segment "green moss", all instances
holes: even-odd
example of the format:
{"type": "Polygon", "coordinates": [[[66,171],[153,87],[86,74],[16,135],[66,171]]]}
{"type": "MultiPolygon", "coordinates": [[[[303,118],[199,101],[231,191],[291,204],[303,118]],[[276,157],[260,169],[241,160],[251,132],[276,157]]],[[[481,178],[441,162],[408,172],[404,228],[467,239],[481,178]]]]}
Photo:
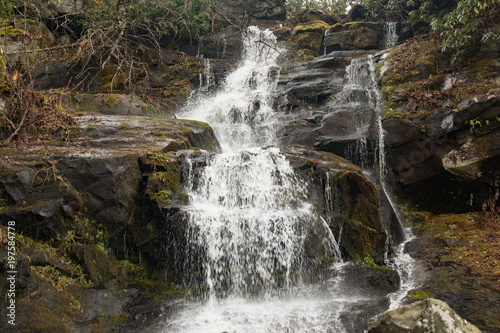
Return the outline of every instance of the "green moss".
{"type": "Polygon", "coordinates": [[[364,257],[361,263],[364,267],[374,270],[381,271],[386,271],[390,270],[390,268],[383,266],[377,265],[374,260],[374,258],[370,255],[366,255],[368,256],[364,257]]]}
{"type": "Polygon", "coordinates": [[[178,105],[186,100],[193,88],[191,82],[187,78],[181,79],[183,78],[176,77],[170,81],[166,87],[162,90],[163,103],[169,108],[177,107],[178,105]]]}
{"type": "Polygon", "coordinates": [[[302,32],[304,33],[294,35],[290,42],[291,43],[291,47],[297,50],[300,50],[304,49],[312,51],[312,55],[318,55],[320,51],[322,43],[323,34],[314,32],[302,32]]]}
{"type": "Polygon", "coordinates": [[[33,284],[37,286],[36,291],[18,302],[18,311],[22,313],[24,312],[29,314],[30,321],[22,323],[23,331],[36,332],[73,332],[73,329],[67,323],[77,320],[82,320],[83,316],[80,312],[80,302],[70,293],[63,289],[53,287],[51,284],[35,276],[31,278],[33,284]]]}
{"type": "Polygon", "coordinates": [[[113,255],[109,254],[106,250],[99,246],[93,245],[76,245],[74,251],[78,259],[87,270],[90,281],[94,287],[101,287],[103,286],[111,290],[117,290],[125,287],[133,281],[141,277],[144,273],[144,269],[126,260],[118,261],[113,255]]]}
{"type": "Polygon", "coordinates": [[[170,204],[171,201],[170,200],[172,193],[172,191],[168,190],[160,190],[153,194],[152,199],[157,201],[161,206],[164,206],[170,204]]]}
{"type": "Polygon", "coordinates": [[[158,280],[143,279],[135,282],[144,292],[147,297],[151,299],[155,302],[159,302],[174,298],[179,298],[185,296],[188,291],[188,289],[177,284],[173,283],[169,284],[158,280]]]}
{"type": "Polygon", "coordinates": [[[426,292],[419,290],[412,290],[408,293],[407,297],[410,299],[424,299],[429,298],[428,294],[426,292]]]}
{"type": "Polygon", "coordinates": [[[106,313],[100,312],[102,313],[98,313],[96,319],[93,321],[95,322],[93,331],[100,333],[115,332],[119,325],[125,324],[128,320],[128,316],[124,313],[120,313],[115,316],[111,316],[106,313]]]}
{"type": "Polygon", "coordinates": [[[351,218],[347,220],[346,228],[344,230],[345,237],[343,239],[343,243],[345,247],[347,252],[355,261],[362,262],[367,258],[371,257],[375,240],[376,231],[368,226],[364,223],[356,219],[351,218]]]}
{"type": "Polygon", "coordinates": [[[150,104],[144,104],[140,106],[142,113],[147,114],[151,114],[155,113],[156,109],[154,105],[150,104]]]}
{"type": "Polygon", "coordinates": [[[406,116],[405,113],[399,110],[394,110],[390,108],[384,108],[383,114],[382,115],[382,119],[399,118],[403,118],[406,116]]]}
{"type": "Polygon", "coordinates": [[[181,190],[181,175],[179,170],[175,164],[170,162],[170,158],[167,154],[159,152],[160,153],[148,153],[148,158],[152,164],[153,171],[149,177],[146,189],[146,194],[148,194],[152,200],[155,200],[162,206],[170,204],[170,200],[173,193],[179,193],[181,190]]]}
{"type": "Polygon", "coordinates": [[[297,63],[307,62],[314,59],[315,55],[315,52],[311,50],[307,49],[302,49],[298,50],[287,50],[286,54],[289,59],[292,59],[297,63]]]}
{"type": "Polygon", "coordinates": [[[3,26],[5,27],[0,27],[0,36],[8,36],[13,38],[17,38],[22,32],[22,31],[13,26],[3,26]]]}
{"type": "Polygon", "coordinates": [[[164,171],[160,171],[156,172],[150,176],[154,179],[159,180],[168,190],[176,193],[180,191],[181,187],[180,182],[180,171],[174,164],[166,166],[164,171]]]}
{"type": "Polygon", "coordinates": [[[384,118],[405,116],[411,119],[426,119],[436,108],[440,107],[442,100],[449,99],[454,103],[457,99],[457,89],[452,89],[446,93],[441,90],[445,77],[439,70],[448,66],[448,59],[441,53],[438,39],[423,40],[418,38],[394,47],[386,58],[388,69],[382,78],[382,91],[384,99],[384,118]],[[398,110],[396,114],[392,113],[391,109],[398,110]]]}
{"type": "Polygon", "coordinates": [[[74,333],[73,329],[67,326],[65,318],[61,318],[60,314],[47,307],[35,305],[30,312],[32,322],[29,323],[30,331],[34,333],[54,332],[69,333],[74,333]]]}
{"type": "Polygon", "coordinates": [[[436,73],[439,65],[445,60],[440,51],[438,39],[432,39],[430,40],[414,40],[398,46],[392,49],[387,58],[389,68],[382,79],[383,86],[389,86],[400,85],[409,81],[416,82],[415,78],[425,79],[431,74],[436,73]]]}
{"type": "Polygon", "coordinates": [[[108,94],[103,96],[103,101],[105,105],[109,107],[113,107],[116,103],[117,102],[117,98],[116,95],[108,94]]]}
{"type": "Polygon", "coordinates": [[[119,72],[118,73],[114,67],[108,66],[102,70],[99,74],[99,81],[98,92],[102,92],[107,93],[114,91],[120,91],[125,89],[126,75],[123,73],[119,72]]]}
{"type": "Polygon", "coordinates": [[[322,35],[324,34],[325,30],[327,30],[330,26],[326,23],[322,21],[318,20],[314,21],[300,24],[295,27],[295,34],[308,33],[306,32],[318,33],[322,35]]]}

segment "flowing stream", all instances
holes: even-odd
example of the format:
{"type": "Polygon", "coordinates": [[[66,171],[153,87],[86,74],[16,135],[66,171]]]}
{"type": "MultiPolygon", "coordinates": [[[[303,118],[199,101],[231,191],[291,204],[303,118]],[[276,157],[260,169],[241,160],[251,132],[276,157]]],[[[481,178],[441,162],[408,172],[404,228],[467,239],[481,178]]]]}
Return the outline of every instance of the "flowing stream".
{"type": "MultiPolygon", "coordinates": [[[[364,314],[366,320],[396,304],[400,298],[396,296],[381,305],[381,298],[360,293],[350,282],[345,269],[353,264],[342,262],[337,241],[341,235],[334,235],[306,198],[308,187],[297,178],[285,155],[273,147],[277,125],[271,105],[271,93],[275,87],[279,71],[276,61],[279,51],[269,45],[276,45],[275,37],[269,32],[250,27],[244,39],[244,55],[238,68],[228,76],[220,91],[190,100],[182,117],[209,123],[214,129],[222,148],[222,153],[208,156],[207,165],[196,180],[189,183],[190,204],[186,210],[188,225],[186,264],[188,275],[186,283],[193,289],[193,295],[174,316],[168,318],[159,332],[357,332],[353,325],[357,318],[352,318],[352,309],[371,309],[364,314]],[[315,269],[314,264],[304,252],[307,229],[322,230],[322,251],[336,260],[320,282],[308,283],[315,269]]],[[[400,270],[404,263],[393,259],[389,264],[400,270]]],[[[328,205],[330,199],[327,192],[325,199],[328,205]]]]}
{"type": "MultiPolygon", "coordinates": [[[[398,224],[397,228],[401,235],[401,242],[394,250],[396,254],[392,259],[386,258],[386,265],[397,271],[401,279],[401,286],[398,291],[390,295],[390,309],[398,307],[408,291],[417,288],[418,284],[415,274],[415,261],[404,251],[405,245],[415,237],[411,229],[405,226],[386,182],[387,166],[386,168],[384,134],[382,124],[383,98],[375,77],[375,66],[372,56],[353,59],[346,69],[343,89],[335,98],[337,103],[348,105],[354,109],[368,105],[373,114],[377,130],[377,146],[376,155],[373,166],[368,161],[369,152],[367,142],[368,138],[362,135],[364,126],[366,127],[368,123],[364,117],[352,112],[352,123],[356,125],[360,133],[355,145],[346,155],[352,159],[356,159],[358,164],[364,168],[365,175],[380,187],[382,194],[386,198],[398,224]],[[374,171],[378,171],[375,177],[374,171]]],[[[393,47],[398,39],[395,22],[388,22],[386,26],[386,47],[393,47]]]]}

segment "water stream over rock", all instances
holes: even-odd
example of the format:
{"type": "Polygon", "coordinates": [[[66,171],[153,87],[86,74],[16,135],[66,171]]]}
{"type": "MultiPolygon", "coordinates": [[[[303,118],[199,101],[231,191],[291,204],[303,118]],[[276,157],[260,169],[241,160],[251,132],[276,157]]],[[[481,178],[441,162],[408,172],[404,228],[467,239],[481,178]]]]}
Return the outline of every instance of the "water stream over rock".
{"type": "MultiPolygon", "coordinates": [[[[275,144],[277,126],[271,93],[275,87],[279,71],[275,61],[279,53],[275,46],[275,37],[269,32],[250,27],[244,40],[244,56],[239,67],[227,77],[224,86],[214,94],[209,93],[190,101],[182,117],[207,122],[212,125],[221,144],[222,154],[207,154],[205,168],[197,174],[189,174],[188,189],[190,204],[185,210],[187,215],[186,282],[191,288],[192,296],[173,318],[168,318],[157,331],[162,332],[356,332],[366,329],[371,319],[399,302],[400,296],[386,296],[391,293],[367,287],[366,274],[360,265],[343,261],[339,243],[343,235],[342,225],[334,232],[330,229],[331,221],[321,215],[311,202],[306,182],[297,176],[288,158],[278,148],[268,147],[275,144]],[[312,236],[315,252],[311,255],[310,246],[312,236]],[[321,261],[314,257],[319,253],[326,260],[321,261]]],[[[372,79],[372,67],[369,59],[354,60],[348,71],[346,88],[338,95],[356,102],[360,94],[370,101],[376,100],[374,86],[367,87],[364,82],[372,79]]],[[[329,172],[325,173],[324,198],[327,213],[332,213],[335,207],[329,172]]],[[[398,271],[407,270],[406,260],[391,259],[386,263],[398,271]]],[[[366,141],[361,140],[357,152],[362,156],[366,141]]],[[[403,297],[408,290],[395,288],[399,290],[403,297]]],[[[397,257],[404,256],[402,248],[397,257]]]]}

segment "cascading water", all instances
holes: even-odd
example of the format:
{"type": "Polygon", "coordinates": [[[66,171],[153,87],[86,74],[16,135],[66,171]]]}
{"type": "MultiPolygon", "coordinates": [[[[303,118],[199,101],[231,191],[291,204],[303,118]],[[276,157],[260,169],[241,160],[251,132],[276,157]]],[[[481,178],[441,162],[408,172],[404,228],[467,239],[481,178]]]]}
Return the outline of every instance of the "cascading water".
{"type": "Polygon", "coordinates": [[[386,49],[394,47],[398,41],[399,37],[397,34],[397,22],[387,22],[384,27],[384,48],[386,49]]]}
{"type": "Polygon", "coordinates": [[[324,250],[340,262],[340,251],[328,226],[304,198],[306,189],[296,177],[286,157],[276,148],[263,148],[275,142],[275,125],[274,112],[270,105],[270,95],[276,83],[278,67],[274,64],[279,53],[268,45],[275,45],[275,39],[271,32],[250,28],[244,41],[244,54],[241,66],[228,76],[220,92],[211,96],[191,101],[186,108],[185,117],[210,123],[220,141],[223,153],[212,156],[196,184],[190,191],[190,205],[186,210],[189,225],[187,271],[194,274],[187,281],[197,294],[194,303],[187,306],[178,319],[168,322],[166,332],[219,332],[224,331],[252,332],[261,330],[271,332],[285,330],[323,332],[325,327],[335,327],[341,332],[340,323],[329,323],[332,316],[326,313],[320,315],[317,311],[326,311],[320,304],[328,301],[314,298],[301,287],[300,280],[313,267],[304,252],[304,243],[308,228],[324,229],[324,250]],[[310,330],[318,324],[321,329],[310,330]],[[306,306],[311,313],[305,314],[306,306]]]}
{"type": "MultiPolygon", "coordinates": [[[[382,123],[382,114],[383,108],[382,95],[377,83],[375,76],[375,68],[372,56],[362,58],[352,59],[351,63],[346,69],[343,90],[336,96],[337,100],[336,104],[358,106],[363,103],[367,103],[373,112],[374,120],[377,130],[377,156],[373,159],[377,164],[370,167],[366,162],[369,154],[367,150],[366,137],[358,137],[354,156],[356,157],[359,164],[365,168],[364,172],[367,177],[380,185],[381,189],[398,221],[402,234],[402,242],[397,246],[395,255],[392,259],[387,258],[387,265],[397,271],[401,279],[401,288],[390,296],[391,301],[390,308],[398,307],[408,291],[417,287],[416,279],[414,275],[415,267],[415,261],[407,254],[404,251],[405,244],[414,238],[411,228],[405,227],[400,216],[397,208],[387,187],[386,178],[385,144],[382,123]],[[378,170],[378,175],[374,178],[372,170],[378,170]]],[[[362,130],[361,118],[355,112],[353,115],[353,123],[357,125],[358,131],[362,130]]],[[[395,34],[395,24],[390,24],[393,28],[395,34]]],[[[393,41],[398,38],[392,38],[393,41]]],[[[368,130],[364,133],[368,134],[368,130]]]]}
{"type": "Polygon", "coordinates": [[[235,151],[251,147],[265,147],[275,143],[275,121],[270,103],[269,95],[276,85],[276,80],[269,76],[278,76],[278,68],[275,63],[279,54],[277,50],[268,47],[268,43],[275,43],[275,39],[271,32],[262,32],[256,29],[249,29],[247,36],[244,40],[244,53],[241,65],[227,77],[220,92],[209,98],[199,98],[189,102],[183,115],[185,118],[203,121],[208,123],[213,127],[224,152],[235,151]]]}
{"type": "MultiPolygon", "coordinates": [[[[182,116],[211,124],[221,144],[222,154],[208,156],[207,165],[197,179],[189,182],[190,205],[186,209],[188,223],[186,260],[187,284],[193,288],[193,296],[173,318],[168,318],[158,332],[357,332],[345,324],[355,322],[357,318],[346,320],[347,313],[358,306],[381,308],[379,297],[371,298],[354,288],[343,269],[351,264],[342,262],[336,238],[341,239],[342,226],[339,235],[333,235],[326,222],[306,199],[307,188],[296,176],[286,157],[276,148],[264,148],[275,143],[276,121],[269,101],[279,72],[275,63],[278,53],[271,45],[276,45],[273,34],[250,27],[244,43],[245,53],[239,67],[229,75],[218,93],[190,101],[182,116]],[[320,251],[335,259],[327,277],[318,283],[302,283],[302,278],[311,281],[315,263],[305,254],[304,245],[309,228],[322,236],[314,241],[322,246],[320,251]]],[[[336,204],[332,198],[329,174],[326,172],[325,199],[327,210],[333,210],[336,204]]]]}
{"type": "MultiPolygon", "coordinates": [[[[383,109],[382,96],[381,92],[376,82],[375,73],[375,67],[371,55],[368,59],[371,81],[373,82],[375,97],[375,113],[378,132],[378,158],[379,180],[383,191],[398,221],[403,232],[402,242],[397,246],[395,257],[388,261],[388,266],[396,270],[400,276],[401,282],[401,286],[398,291],[392,294],[390,298],[390,310],[400,306],[407,292],[417,287],[417,280],[415,276],[415,268],[416,262],[409,254],[405,253],[405,245],[415,237],[411,229],[405,226],[394,201],[387,187],[386,178],[387,166],[386,168],[384,133],[382,123],[382,113],[383,109]]],[[[394,35],[395,33],[395,23],[394,25],[394,35]]]]}
{"type": "Polygon", "coordinates": [[[192,203],[188,211],[191,229],[190,241],[203,248],[206,255],[203,264],[210,297],[233,295],[241,296],[264,290],[271,292],[282,284],[289,285],[292,271],[304,271],[306,263],[303,262],[304,225],[311,224],[318,218],[313,213],[310,206],[300,199],[303,190],[295,179],[293,171],[285,157],[275,148],[265,149],[251,148],[244,151],[226,153],[215,156],[210,162],[201,178],[201,184],[191,194],[192,203]]]}
{"type": "Polygon", "coordinates": [[[201,58],[203,61],[203,72],[200,72],[199,77],[199,90],[203,92],[204,92],[208,91],[210,87],[214,85],[214,75],[212,72],[211,68],[210,59],[206,58],[201,58]]]}
{"type": "Polygon", "coordinates": [[[371,121],[370,115],[375,107],[374,103],[375,99],[374,92],[372,88],[371,77],[369,65],[365,58],[351,59],[351,63],[347,66],[342,89],[339,93],[334,96],[333,101],[337,109],[346,110],[350,116],[350,124],[353,129],[351,132],[351,138],[353,143],[349,144],[344,153],[346,158],[365,168],[369,163],[369,156],[367,136],[371,121]]]}
{"type": "Polygon", "coordinates": [[[323,55],[326,55],[327,53],[327,45],[326,40],[329,34],[329,32],[327,28],[324,33],[323,40],[323,55]]]}

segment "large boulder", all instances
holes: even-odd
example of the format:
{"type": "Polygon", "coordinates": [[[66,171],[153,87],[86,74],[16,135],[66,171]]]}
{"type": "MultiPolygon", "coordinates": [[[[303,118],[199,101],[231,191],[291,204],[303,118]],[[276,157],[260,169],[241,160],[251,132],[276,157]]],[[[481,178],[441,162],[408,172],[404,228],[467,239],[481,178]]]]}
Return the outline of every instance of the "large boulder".
{"type": "Polygon", "coordinates": [[[395,183],[403,187],[407,194],[430,209],[438,211],[451,211],[468,203],[472,195],[474,199],[473,206],[479,208],[488,198],[490,188],[498,187],[500,183],[500,174],[496,166],[500,157],[498,144],[499,138],[500,95],[496,93],[469,99],[460,104],[460,108],[454,110],[440,109],[433,111],[431,115],[423,119],[403,117],[399,118],[395,117],[388,118],[383,121],[388,147],[387,162],[392,169],[395,183]],[[424,191],[440,183],[441,191],[424,191]],[[419,197],[418,193],[427,193],[419,197]]]}
{"type": "Polygon", "coordinates": [[[445,303],[436,299],[425,299],[425,300],[389,311],[371,325],[368,331],[370,333],[418,333],[422,332],[437,333],[447,333],[451,332],[460,333],[480,333],[481,331],[476,327],[460,317],[445,303]]]}

